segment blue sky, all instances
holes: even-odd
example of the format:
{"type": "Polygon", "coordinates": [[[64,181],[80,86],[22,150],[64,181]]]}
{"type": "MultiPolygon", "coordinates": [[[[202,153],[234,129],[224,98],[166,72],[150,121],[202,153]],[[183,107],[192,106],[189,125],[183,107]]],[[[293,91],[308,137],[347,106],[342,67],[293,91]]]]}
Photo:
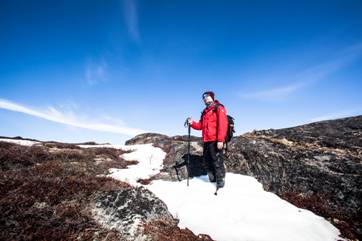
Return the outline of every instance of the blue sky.
{"type": "Polygon", "coordinates": [[[144,132],[155,132],[169,135],[186,134],[183,122],[188,115],[198,119],[204,106],[201,97],[202,92],[212,89],[236,121],[237,135],[255,129],[280,128],[322,120],[362,114],[362,7],[362,1],[187,1],[136,1],[130,0],[108,1],[3,1],[0,5],[0,135],[29,137],[45,140],[55,140],[73,142],[94,140],[100,142],[122,143],[136,134],[144,132]]]}

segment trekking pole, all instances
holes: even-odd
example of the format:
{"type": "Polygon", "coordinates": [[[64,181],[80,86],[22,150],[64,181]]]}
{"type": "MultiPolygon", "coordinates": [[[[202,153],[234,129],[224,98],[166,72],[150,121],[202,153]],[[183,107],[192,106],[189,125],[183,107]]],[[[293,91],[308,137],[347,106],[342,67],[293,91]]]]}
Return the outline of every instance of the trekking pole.
{"type": "Polygon", "coordinates": [[[187,171],[187,186],[189,186],[189,171],[190,155],[190,149],[191,133],[191,127],[187,120],[184,125],[186,127],[187,124],[188,128],[188,148],[187,161],[186,165],[187,171]]]}

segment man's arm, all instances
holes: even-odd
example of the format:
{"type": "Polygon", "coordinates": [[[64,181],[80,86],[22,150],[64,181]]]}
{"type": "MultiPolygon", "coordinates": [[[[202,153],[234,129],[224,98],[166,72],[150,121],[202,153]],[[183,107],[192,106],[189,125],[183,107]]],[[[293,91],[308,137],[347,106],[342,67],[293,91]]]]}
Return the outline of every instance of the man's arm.
{"type": "Polygon", "coordinates": [[[191,127],[194,129],[198,130],[202,130],[202,120],[201,118],[199,122],[193,121],[192,122],[191,127]]]}
{"type": "Polygon", "coordinates": [[[217,139],[218,142],[224,142],[226,138],[228,126],[228,123],[226,111],[225,107],[221,106],[219,106],[217,110],[218,122],[217,139]]]}

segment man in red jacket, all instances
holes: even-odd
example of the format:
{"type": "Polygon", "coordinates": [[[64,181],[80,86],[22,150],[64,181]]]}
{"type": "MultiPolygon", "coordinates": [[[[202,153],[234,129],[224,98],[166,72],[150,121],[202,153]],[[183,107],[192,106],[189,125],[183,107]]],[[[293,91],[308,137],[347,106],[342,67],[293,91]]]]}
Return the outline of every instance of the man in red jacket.
{"type": "Polygon", "coordinates": [[[191,117],[188,118],[188,122],[192,128],[198,130],[202,130],[203,148],[203,155],[204,159],[207,164],[209,180],[217,183],[217,187],[220,188],[224,186],[225,182],[224,178],[225,178],[224,156],[223,152],[224,144],[227,133],[228,123],[226,111],[225,107],[215,100],[215,96],[212,91],[208,91],[203,93],[202,97],[206,107],[203,111],[199,122],[193,121],[191,117]]]}

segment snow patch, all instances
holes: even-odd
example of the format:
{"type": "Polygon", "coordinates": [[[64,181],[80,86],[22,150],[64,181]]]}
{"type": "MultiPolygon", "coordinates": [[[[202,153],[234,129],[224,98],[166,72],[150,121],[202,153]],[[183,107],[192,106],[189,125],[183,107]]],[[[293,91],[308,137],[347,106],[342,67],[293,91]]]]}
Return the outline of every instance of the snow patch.
{"type": "Polygon", "coordinates": [[[20,140],[14,139],[0,138],[0,141],[12,143],[25,146],[31,146],[35,144],[39,143],[39,142],[27,140],[20,140]]]}
{"type": "Polygon", "coordinates": [[[136,180],[150,178],[150,177],[159,173],[162,168],[163,164],[163,160],[167,154],[160,148],[155,147],[151,144],[143,144],[141,145],[135,145],[123,146],[121,149],[125,151],[132,151],[132,152],[121,155],[122,158],[128,161],[132,161],[134,160],[138,161],[138,165],[132,165],[126,169],[121,169],[111,168],[109,176],[110,176],[118,180],[125,181],[133,185],[140,185],[136,180]]]}
{"type": "Polygon", "coordinates": [[[179,226],[182,228],[186,227],[190,229],[195,233],[206,233],[216,240],[234,241],[250,241],[254,240],[261,241],[311,241],[331,241],[342,240],[338,236],[340,231],[324,219],[307,210],[300,209],[291,204],[272,193],[264,191],[262,185],[253,177],[231,173],[227,173],[225,187],[219,190],[217,196],[214,195],[215,189],[215,185],[209,182],[207,176],[191,179],[188,188],[185,181],[179,182],[172,182],[160,180],[155,181],[150,185],[146,187],[166,203],[170,212],[180,220],[179,226]]]}
{"type": "Polygon", "coordinates": [[[126,147],[124,145],[120,145],[104,144],[98,144],[94,145],[76,145],[82,148],[109,148],[122,149],[126,147]]]}

